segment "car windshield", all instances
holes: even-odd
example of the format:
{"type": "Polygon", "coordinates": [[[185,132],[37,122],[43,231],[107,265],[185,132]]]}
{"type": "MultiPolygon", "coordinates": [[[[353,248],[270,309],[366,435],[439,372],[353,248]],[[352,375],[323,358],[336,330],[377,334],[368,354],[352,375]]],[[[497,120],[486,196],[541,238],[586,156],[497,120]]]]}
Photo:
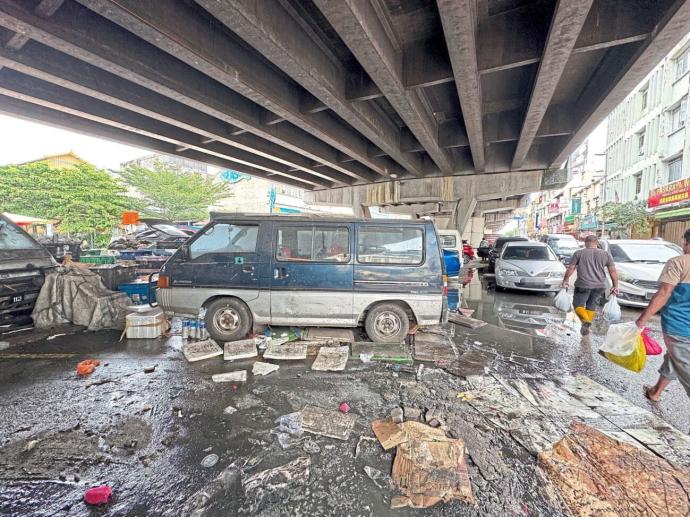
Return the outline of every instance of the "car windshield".
{"type": "Polygon", "coordinates": [[[498,239],[495,244],[496,249],[500,249],[504,247],[506,243],[518,241],[522,240],[525,241],[528,239],[498,239]]]}
{"type": "Polygon", "coordinates": [[[502,259],[507,260],[523,260],[548,261],[557,260],[551,251],[547,247],[527,246],[510,246],[505,248],[502,259]]]}
{"type": "Polygon", "coordinates": [[[638,262],[665,263],[670,259],[682,254],[681,250],[678,246],[669,243],[645,244],[625,243],[627,244],[611,244],[611,252],[616,262],[638,262]]]}
{"type": "Polygon", "coordinates": [[[168,235],[176,237],[187,237],[188,235],[184,232],[176,227],[172,225],[164,224],[153,224],[151,227],[162,232],[168,235]]]}
{"type": "Polygon", "coordinates": [[[557,247],[561,249],[575,249],[579,248],[577,241],[572,237],[560,237],[552,240],[551,243],[552,246],[557,247]]]}
{"type": "Polygon", "coordinates": [[[41,249],[41,246],[31,238],[18,227],[13,224],[0,219],[0,250],[16,250],[37,249],[41,249]]]}

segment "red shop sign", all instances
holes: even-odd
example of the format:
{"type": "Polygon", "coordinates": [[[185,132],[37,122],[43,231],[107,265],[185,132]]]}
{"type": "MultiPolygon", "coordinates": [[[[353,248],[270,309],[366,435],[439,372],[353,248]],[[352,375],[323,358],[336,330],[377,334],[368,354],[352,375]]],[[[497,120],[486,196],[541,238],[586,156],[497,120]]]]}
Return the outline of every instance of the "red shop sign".
{"type": "Polygon", "coordinates": [[[657,188],[651,191],[648,200],[648,207],[651,208],[675,203],[690,200],[690,178],[686,178],[657,188]]]}

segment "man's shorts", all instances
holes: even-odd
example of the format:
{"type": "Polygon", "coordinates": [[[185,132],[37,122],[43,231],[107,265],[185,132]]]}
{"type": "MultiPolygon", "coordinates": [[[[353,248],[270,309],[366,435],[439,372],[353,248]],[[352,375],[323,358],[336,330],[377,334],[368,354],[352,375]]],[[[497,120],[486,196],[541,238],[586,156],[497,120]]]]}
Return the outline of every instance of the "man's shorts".
{"type": "Polygon", "coordinates": [[[573,299],[573,305],[575,308],[579,307],[583,307],[591,311],[595,311],[605,303],[605,298],[606,288],[595,288],[591,289],[578,287],[575,287],[573,299]]]}
{"type": "Polygon", "coordinates": [[[664,356],[664,360],[659,370],[660,375],[670,380],[678,380],[685,389],[689,397],[690,395],[690,337],[672,335],[664,333],[664,340],[667,350],[664,356]]]}

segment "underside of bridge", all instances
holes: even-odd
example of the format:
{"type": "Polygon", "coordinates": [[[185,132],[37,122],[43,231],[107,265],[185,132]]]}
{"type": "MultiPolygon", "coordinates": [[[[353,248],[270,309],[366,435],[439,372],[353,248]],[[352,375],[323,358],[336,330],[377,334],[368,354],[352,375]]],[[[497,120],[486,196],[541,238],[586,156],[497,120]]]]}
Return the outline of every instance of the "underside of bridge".
{"type": "MultiPolygon", "coordinates": [[[[491,174],[554,169],[675,44],[690,26],[690,0],[21,0],[0,0],[0,111],[171,154],[180,155],[311,190],[338,189],[379,183],[473,175],[492,183],[491,174]]],[[[519,194],[502,191],[496,198],[519,194]]]]}

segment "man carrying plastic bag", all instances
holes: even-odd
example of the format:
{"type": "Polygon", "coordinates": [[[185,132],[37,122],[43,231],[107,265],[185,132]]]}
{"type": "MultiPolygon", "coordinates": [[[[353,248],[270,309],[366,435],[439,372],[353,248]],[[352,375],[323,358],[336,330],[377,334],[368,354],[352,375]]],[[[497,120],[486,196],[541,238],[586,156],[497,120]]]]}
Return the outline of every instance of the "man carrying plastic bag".
{"type": "Polygon", "coordinates": [[[598,237],[591,235],[585,238],[585,248],[577,251],[573,255],[569,266],[566,271],[562,285],[563,288],[567,289],[571,275],[577,271],[573,301],[576,313],[582,322],[581,335],[586,337],[589,333],[591,325],[596,315],[596,311],[606,293],[606,271],[608,270],[612,283],[611,293],[618,295],[618,278],[613,259],[610,253],[598,248],[598,237]]]}
{"type": "Polygon", "coordinates": [[[600,351],[608,360],[625,368],[636,373],[641,371],[644,367],[646,363],[646,350],[641,333],[635,322],[628,322],[626,323],[614,324],[610,326],[600,351]]]}
{"type": "Polygon", "coordinates": [[[653,315],[661,310],[661,320],[663,333],[667,351],[664,357],[664,361],[659,370],[660,377],[654,387],[644,386],[645,396],[653,402],[659,401],[662,393],[669,383],[678,379],[690,397],[690,229],[686,229],[684,235],[683,255],[670,259],[666,264],[659,278],[660,288],[636,322],[637,326],[642,329],[653,315]]]}

